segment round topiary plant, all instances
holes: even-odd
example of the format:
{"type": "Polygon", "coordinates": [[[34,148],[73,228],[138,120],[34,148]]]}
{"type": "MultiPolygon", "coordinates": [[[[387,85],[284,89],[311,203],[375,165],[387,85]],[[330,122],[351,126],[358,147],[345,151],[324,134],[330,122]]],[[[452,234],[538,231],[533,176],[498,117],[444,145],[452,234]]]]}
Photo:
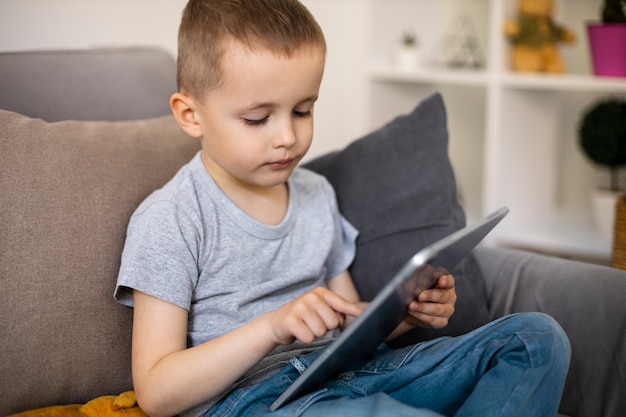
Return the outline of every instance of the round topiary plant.
{"type": "Polygon", "coordinates": [[[619,191],[619,168],[626,165],[626,101],[615,98],[609,98],[601,101],[593,105],[583,116],[579,130],[579,143],[583,151],[592,162],[609,168],[611,175],[611,182],[610,187],[611,191],[619,191]]]}
{"type": "Polygon", "coordinates": [[[602,19],[604,23],[626,23],[626,14],[625,10],[626,6],[626,0],[605,0],[602,9],[602,19]]]}

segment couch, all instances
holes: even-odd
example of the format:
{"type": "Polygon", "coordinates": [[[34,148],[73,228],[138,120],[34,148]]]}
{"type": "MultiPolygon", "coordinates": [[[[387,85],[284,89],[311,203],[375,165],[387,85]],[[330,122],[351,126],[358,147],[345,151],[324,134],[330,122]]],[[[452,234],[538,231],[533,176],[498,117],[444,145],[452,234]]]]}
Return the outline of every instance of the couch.
{"type": "MultiPolygon", "coordinates": [[[[175,61],[163,50],[142,47],[62,51],[37,51],[0,53],[0,317],[0,416],[57,404],[83,403],[101,395],[114,395],[132,389],[130,369],[132,310],[116,303],[112,296],[128,219],[136,206],[153,190],[162,185],[199,150],[197,141],[182,134],[169,112],[167,100],[175,88],[175,61]]],[[[481,246],[455,270],[459,300],[449,326],[441,330],[414,330],[397,343],[406,344],[442,335],[461,334],[502,315],[524,311],[540,311],[552,315],[565,330],[571,342],[573,356],[559,412],[572,417],[623,417],[626,413],[626,271],[503,248],[481,246]]],[[[359,229],[358,254],[351,271],[361,295],[368,300],[415,250],[465,225],[465,215],[458,199],[453,169],[447,156],[447,126],[444,98],[437,94],[416,103],[416,107],[342,149],[309,162],[309,167],[327,176],[337,191],[339,204],[345,216],[359,229]]]]}

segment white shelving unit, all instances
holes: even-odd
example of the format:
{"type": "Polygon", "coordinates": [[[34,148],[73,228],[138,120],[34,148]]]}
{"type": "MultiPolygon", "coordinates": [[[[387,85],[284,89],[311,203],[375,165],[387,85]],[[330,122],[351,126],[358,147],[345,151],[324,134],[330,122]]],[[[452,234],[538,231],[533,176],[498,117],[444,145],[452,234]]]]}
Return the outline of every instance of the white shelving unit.
{"type": "Polygon", "coordinates": [[[369,73],[370,93],[368,103],[371,122],[381,123],[400,112],[406,112],[419,100],[435,91],[442,92],[448,109],[451,159],[455,168],[464,204],[470,220],[504,204],[512,208],[509,218],[491,234],[490,243],[533,249],[560,255],[605,261],[610,257],[611,237],[600,235],[592,223],[588,198],[591,189],[605,177],[589,163],[578,149],[576,131],[582,112],[597,99],[610,95],[626,96],[626,78],[599,78],[590,74],[590,62],[584,22],[598,19],[600,0],[558,0],[556,20],[576,32],[577,42],[574,46],[564,45],[561,50],[568,69],[564,75],[521,75],[508,70],[508,44],[502,32],[504,18],[515,16],[516,0],[370,0],[372,48],[369,73]],[[471,26],[464,33],[478,40],[485,59],[485,67],[477,70],[450,69],[434,64],[443,53],[442,43],[457,33],[459,16],[470,16],[471,26]],[[414,28],[420,41],[424,61],[416,71],[402,71],[394,68],[391,57],[402,31],[414,28]]]}

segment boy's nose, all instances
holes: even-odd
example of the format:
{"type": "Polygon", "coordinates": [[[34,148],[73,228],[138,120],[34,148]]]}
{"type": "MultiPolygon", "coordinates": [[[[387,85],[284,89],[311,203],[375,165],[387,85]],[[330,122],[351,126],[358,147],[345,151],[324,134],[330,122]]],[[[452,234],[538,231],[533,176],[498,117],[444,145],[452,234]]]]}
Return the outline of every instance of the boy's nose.
{"type": "Polygon", "coordinates": [[[283,147],[288,148],[294,145],[296,141],[296,136],[295,131],[291,123],[285,123],[277,132],[274,141],[274,145],[276,148],[283,147]]]}

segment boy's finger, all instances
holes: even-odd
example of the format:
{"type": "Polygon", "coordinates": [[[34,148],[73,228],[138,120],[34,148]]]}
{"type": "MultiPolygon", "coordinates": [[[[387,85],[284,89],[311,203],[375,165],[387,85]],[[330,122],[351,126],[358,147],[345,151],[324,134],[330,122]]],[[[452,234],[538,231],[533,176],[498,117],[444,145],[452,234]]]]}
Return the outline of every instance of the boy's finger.
{"type": "Polygon", "coordinates": [[[324,296],[325,300],[331,308],[337,312],[356,317],[362,313],[363,309],[356,304],[352,303],[335,293],[328,291],[324,296]]]}
{"type": "Polygon", "coordinates": [[[446,274],[439,278],[437,282],[437,288],[444,289],[450,289],[454,287],[455,285],[455,280],[452,274],[446,274]]]}

